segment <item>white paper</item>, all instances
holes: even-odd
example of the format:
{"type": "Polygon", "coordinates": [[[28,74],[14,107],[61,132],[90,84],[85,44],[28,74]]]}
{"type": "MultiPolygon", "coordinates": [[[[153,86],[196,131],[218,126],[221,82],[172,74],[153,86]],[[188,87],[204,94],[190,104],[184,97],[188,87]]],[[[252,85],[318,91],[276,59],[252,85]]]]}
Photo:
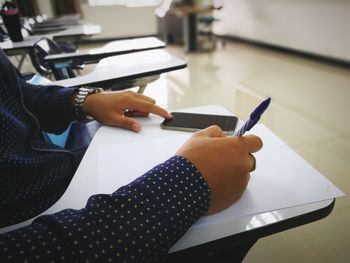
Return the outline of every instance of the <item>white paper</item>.
{"type": "MultiPolygon", "coordinates": [[[[257,169],[253,172],[247,189],[241,198],[235,203],[223,211],[214,215],[202,217],[196,224],[197,225],[230,220],[239,217],[296,206],[309,203],[330,199],[344,195],[341,191],[293,151],[275,135],[262,125],[258,125],[251,132],[260,136],[264,142],[263,150],[255,154],[257,162],[257,169]]],[[[153,167],[171,157],[182,144],[191,134],[187,133],[171,133],[167,132],[161,137],[155,137],[148,139],[125,142],[99,147],[98,162],[98,192],[111,193],[121,186],[127,184],[153,167]]]]}

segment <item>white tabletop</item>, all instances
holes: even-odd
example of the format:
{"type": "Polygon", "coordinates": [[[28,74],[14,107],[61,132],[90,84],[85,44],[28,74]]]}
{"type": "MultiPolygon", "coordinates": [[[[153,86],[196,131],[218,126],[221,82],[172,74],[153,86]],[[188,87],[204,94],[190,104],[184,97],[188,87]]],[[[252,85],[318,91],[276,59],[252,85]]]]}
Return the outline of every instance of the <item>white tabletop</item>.
{"type": "Polygon", "coordinates": [[[100,48],[91,49],[87,51],[80,51],[68,53],[49,55],[45,57],[45,61],[63,61],[80,59],[84,63],[85,60],[89,61],[91,59],[110,56],[147,50],[161,48],[165,48],[165,43],[162,41],[154,37],[145,37],[141,38],[134,38],[126,39],[122,40],[112,41],[100,48]]]}
{"type": "MultiPolygon", "coordinates": [[[[148,138],[168,131],[161,130],[159,126],[159,118],[153,120],[145,119],[141,120],[143,129],[141,133],[137,134],[127,131],[109,127],[103,127],[97,132],[82,161],[68,189],[59,202],[49,209],[49,213],[55,212],[65,208],[80,208],[84,206],[89,196],[102,191],[101,180],[105,180],[99,174],[101,159],[100,150],[104,147],[114,144],[121,144],[130,143],[148,138]]],[[[170,251],[173,252],[218,239],[262,227],[326,207],[332,203],[333,199],[302,205],[285,209],[281,209],[272,211],[235,218],[232,220],[224,220],[219,223],[200,224],[196,224],[174,245],[170,251]]],[[[191,112],[200,112],[220,114],[232,114],[225,109],[217,106],[208,106],[201,108],[196,108],[191,112]]],[[[124,172],[116,167],[111,174],[102,176],[120,175],[122,176],[124,172]]],[[[107,190],[116,189],[126,183],[120,178],[120,185],[113,185],[107,190]]],[[[134,156],[130,155],[129,159],[130,163],[134,161],[134,156]]],[[[150,148],[144,152],[150,153],[150,148]]]]}
{"type": "Polygon", "coordinates": [[[48,34],[55,38],[61,37],[78,36],[89,36],[93,35],[98,34],[101,32],[101,26],[99,25],[93,24],[89,24],[85,23],[80,25],[75,25],[67,26],[64,30],[55,32],[48,34]]]}
{"type": "Polygon", "coordinates": [[[23,49],[27,49],[33,47],[33,45],[43,37],[50,38],[50,39],[55,38],[75,36],[89,36],[101,33],[101,28],[99,25],[91,24],[83,24],[81,25],[76,25],[68,26],[63,30],[46,34],[31,35],[23,38],[25,40],[18,42],[12,42],[10,39],[4,42],[0,42],[0,48],[6,50],[23,49]]]}
{"type": "MultiPolygon", "coordinates": [[[[142,125],[142,131],[138,134],[128,131],[116,128],[108,127],[102,127],[96,134],[87,151],[68,188],[60,200],[44,213],[53,213],[68,208],[79,209],[85,206],[86,202],[90,196],[99,193],[103,193],[116,190],[127,182],[124,182],[125,169],[117,166],[112,168],[109,174],[99,174],[103,160],[101,160],[101,150],[111,145],[122,144],[141,142],[147,139],[157,137],[164,133],[168,133],[172,131],[161,130],[159,125],[160,117],[139,119],[142,125]],[[108,179],[108,176],[113,176],[112,180],[108,179]]],[[[204,224],[199,222],[192,226],[186,234],[171,248],[170,253],[233,235],[256,229],[286,220],[301,215],[327,207],[332,203],[333,198],[322,201],[281,209],[229,219],[230,216],[225,216],[225,220],[209,223],[204,224]]],[[[192,109],[186,111],[201,113],[224,114],[233,114],[223,108],[218,106],[206,106],[192,109]]],[[[1,229],[0,233],[28,224],[30,221],[10,227],[1,229]]],[[[126,153],[123,158],[129,158],[128,163],[135,163],[134,155],[126,153]]],[[[146,159],[152,158],[150,153],[153,149],[143,149],[146,159]]]]}
{"type": "Polygon", "coordinates": [[[169,53],[163,50],[152,50],[148,51],[138,52],[128,54],[109,57],[101,60],[92,72],[82,76],[53,82],[54,85],[58,85],[68,87],[87,85],[95,85],[102,86],[99,84],[113,81],[115,82],[131,80],[139,78],[148,77],[154,75],[158,75],[165,72],[186,67],[186,63],[183,61],[173,56],[169,53]]]}
{"type": "Polygon", "coordinates": [[[26,49],[32,48],[36,42],[37,42],[43,37],[47,37],[52,39],[52,37],[51,36],[43,35],[33,35],[25,37],[24,37],[23,41],[17,42],[13,42],[10,40],[8,40],[4,42],[0,42],[0,48],[2,48],[4,50],[26,49]]]}

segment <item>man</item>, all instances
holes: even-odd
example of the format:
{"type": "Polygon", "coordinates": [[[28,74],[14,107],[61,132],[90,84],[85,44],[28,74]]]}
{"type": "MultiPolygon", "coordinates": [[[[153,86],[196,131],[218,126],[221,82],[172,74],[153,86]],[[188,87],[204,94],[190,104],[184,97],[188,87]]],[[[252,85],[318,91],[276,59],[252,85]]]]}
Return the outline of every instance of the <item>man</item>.
{"type": "MultiPolygon", "coordinates": [[[[177,152],[176,155],[155,167],[129,184],[108,195],[102,194],[90,197],[85,207],[80,210],[67,209],[52,215],[40,216],[29,226],[0,235],[0,261],[83,261],[150,262],[163,261],[170,247],[203,215],[217,212],[227,207],[239,198],[245,189],[249,180],[249,172],[255,165],[255,160],[251,153],[258,151],[263,145],[258,137],[251,135],[243,137],[226,137],[219,127],[213,126],[194,134],[177,152]]],[[[0,147],[0,223],[1,227],[17,223],[33,217],[46,210],[64,193],[76,169],[74,154],[44,141],[40,135],[40,131],[60,132],[64,130],[72,120],[89,115],[106,125],[122,127],[138,132],[141,128],[135,119],[129,117],[124,113],[146,116],[151,113],[167,118],[172,118],[165,110],[155,105],[154,99],[130,92],[103,92],[53,86],[35,86],[27,84],[17,76],[16,71],[2,51],[0,51],[0,124],[1,128],[0,147]]]]}

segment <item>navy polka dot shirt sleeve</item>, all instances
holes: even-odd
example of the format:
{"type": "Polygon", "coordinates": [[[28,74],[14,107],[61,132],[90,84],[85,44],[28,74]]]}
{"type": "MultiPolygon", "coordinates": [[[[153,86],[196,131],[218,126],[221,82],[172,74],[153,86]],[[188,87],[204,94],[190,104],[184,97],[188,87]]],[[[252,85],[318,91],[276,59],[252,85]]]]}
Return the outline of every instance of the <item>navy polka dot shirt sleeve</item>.
{"type": "Polygon", "coordinates": [[[74,262],[160,262],[165,260],[168,250],[189,228],[197,220],[207,211],[210,201],[210,192],[208,186],[195,166],[187,160],[178,156],[174,156],[129,184],[108,195],[102,194],[90,197],[85,208],[78,210],[67,209],[55,214],[40,216],[29,226],[0,235],[0,254],[1,262],[11,261],[16,262],[59,262],[63,261],[74,262]]]}
{"type": "Polygon", "coordinates": [[[69,185],[77,166],[74,154],[43,140],[41,132],[43,127],[48,127],[52,125],[52,131],[64,130],[69,123],[69,119],[74,115],[71,104],[73,89],[50,86],[45,87],[28,85],[24,83],[7,57],[0,48],[0,228],[18,223],[34,217],[45,211],[59,199],[69,185]],[[52,105],[57,106],[57,111],[53,110],[52,105]],[[60,113],[67,117],[57,117],[60,113]]]}
{"type": "Polygon", "coordinates": [[[55,133],[61,133],[67,128],[71,121],[75,120],[76,118],[73,107],[72,98],[74,93],[77,92],[77,88],[68,88],[50,85],[50,86],[33,85],[26,83],[23,79],[18,79],[23,95],[23,101],[25,106],[29,111],[32,114],[36,117],[42,130],[55,133]]]}

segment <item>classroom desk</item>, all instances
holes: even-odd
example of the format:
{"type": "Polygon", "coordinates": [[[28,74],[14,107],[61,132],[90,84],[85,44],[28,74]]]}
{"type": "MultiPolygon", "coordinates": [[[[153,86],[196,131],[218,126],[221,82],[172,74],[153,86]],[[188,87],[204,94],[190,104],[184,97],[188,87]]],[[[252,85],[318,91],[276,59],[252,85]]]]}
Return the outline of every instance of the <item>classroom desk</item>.
{"type": "Polygon", "coordinates": [[[203,48],[200,47],[198,40],[199,35],[198,28],[199,19],[198,18],[199,15],[211,14],[214,10],[219,8],[211,5],[203,7],[195,6],[183,6],[171,8],[168,12],[168,14],[177,16],[178,17],[183,17],[184,21],[183,22],[184,27],[183,28],[184,31],[183,34],[185,45],[186,52],[190,52],[202,50],[203,48]]]}
{"type": "Polygon", "coordinates": [[[82,22],[84,21],[80,20],[80,15],[75,14],[71,14],[69,15],[65,15],[57,17],[49,18],[48,19],[41,22],[39,22],[35,23],[33,27],[36,28],[51,27],[58,26],[77,25],[84,23],[82,22]]]}
{"type": "Polygon", "coordinates": [[[17,42],[13,42],[9,39],[4,42],[0,42],[0,47],[5,51],[8,56],[21,56],[19,63],[18,61],[17,69],[20,70],[25,58],[30,51],[39,40],[44,37],[46,38],[58,40],[67,39],[65,38],[72,39],[75,44],[80,40],[81,37],[85,36],[89,36],[100,33],[101,29],[100,25],[84,24],[80,25],[70,26],[63,30],[55,32],[51,32],[50,34],[44,34],[36,35],[32,35],[25,37],[23,41],[17,42]]]}
{"type": "MultiPolygon", "coordinates": [[[[192,257],[196,254],[207,253],[216,249],[239,244],[243,242],[254,240],[326,217],[332,210],[336,199],[332,198],[327,200],[281,209],[229,219],[218,222],[203,224],[197,223],[191,227],[187,233],[172,247],[169,253],[172,259],[183,258],[187,256],[192,257]]],[[[88,197],[94,194],[103,192],[110,193],[131,180],[118,175],[128,176],[125,167],[121,168],[118,165],[107,174],[101,172],[101,166],[104,155],[101,155],[101,151],[112,145],[124,145],[127,143],[136,145],[136,142],[157,138],[172,131],[167,131],[160,129],[159,124],[162,120],[158,116],[153,117],[140,119],[142,130],[140,134],[135,134],[128,131],[110,127],[103,127],[97,132],[86,153],[72,181],[67,190],[60,200],[46,212],[52,213],[68,207],[77,209],[84,206],[88,197]]],[[[128,163],[137,160],[137,156],[143,155],[146,160],[151,160],[155,157],[151,153],[153,149],[142,149],[140,154],[134,154],[126,153],[122,160],[128,163]]],[[[224,108],[217,106],[206,106],[192,109],[191,111],[199,113],[232,114],[224,108]]],[[[138,162],[138,166],[143,165],[138,162]]],[[[117,156],[112,159],[116,160],[117,156]]],[[[126,169],[130,170],[130,166],[126,169]]]]}
{"type": "Polygon", "coordinates": [[[101,31],[101,27],[100,25],[84,23],[85,24],[77,25],[66,26],[65,29],[55,32],[49,33],[53,38],[57,40],[58,39],[70,37],[85,37],[95,35],[100,33],[101,31]]]}
{"type": "MultiPolygon", "coordinates": [[[[169,259],[179,263],[176,259],[193,258],[197,255],[210,252],[223,247],[232,246],[245,242],[258,239],[272,234],[324,218],[331,212],[336,199],[332,198],[327,200],[276,210],[234,218],[225,217],[225,220],[202,224],[198,221],[188,231],[169,251],[169,259]]],[[[140,133],[136,134],[126,130],[109,127],[101,127],[95,136],[88,149],[69,186],[61,199],[43,214],[53,213],[67,208],[78,209],[84,207],[88,198],[92,195],[99,193],[110,193],[131,181],[127,174],[131,167],[116,166],[107,173],[101,173],[101,168],[104,155],[100,153],[107,147],[115,145],[119,148],[126,144],[136,144],[146,140],[157,139],[170,131],[162,130],[159,125],[162,119],[157,116],[152,116],[148,118],[139,118],[142,128],[140,133]]],[[[199,113],[228,114],[233,114],[220,106],[206,106],[188,110],[199,113]]],[[[143,156],[147,160],[151,161],[154,157],[151,153],[154,148],[140,149],[136,155],[143,156]]],[[[130,159],[126,163],[136,162],[135,155],[126,153],[122,160],[130,159]]],[[[29,224],[31,220],[15,226],[1,229],[0,233],[29,224]]],[[[136,161],[139,164],[131,169],[139,169],[140,161],[136,161]]],[[[113,160],[117,160],[118,156],[113,156],[113,160]]],[[[135,174],[136,178],[142,174],[135,174]]]]}
{"type": "MultiPolygon", "coordinates": [[[[17,69],[20,70],[27,55],[33,47],[37,41],[38,42],[43,36],[41,35],[29,35],[31,36],[24,37],[24,40],[19,42],[13,42],[9,39],[3,42],[0,42],[0,48],[3,49],[5,53],[9,56],[21,56],[17,65],[17,69]]],[[[51,39],[52,39],[52,36],[44,36],[51,39]]]]}
{"type": "Polygon", "coordinates": [[[59,85],[68,87],[81,86],[89,86],[98,87],[115,90],[125,89],[127,87],[141,86],[140,93],[144,89],[145,85],[158,78],[160,74],[174,70],[181,69],[186,67],[186,63],[163,50],[150,50],[148,51],[138,52],[122,55],[109,57],[101,60],[96,66],[96,67],[91,73],[73,78],[53,82],[54,85],[59,85]]]}
{"type": "Polygon", "coordinates": [[[17,51],[24,51],[29,49],[33,47],[35,43],[43,37],[54,39],[58,39],[68,37],[76,37],[89,36],[100,33],[101,29],[99,25],[84,24],[82,25],[71,26],[65,29],[58,32],[54,32],[49,34],[44,34],[32,35],[25,37],[23,41],[17,42],[13,42],[10,40],[5,41],[0,43],[0,48],[7,52],[17,51]]]}
{"type": "MultiPolygon", "coordinates": [[[[14,53],[25,52],[31,49],[37,41],[38,41],[44,36],[42,35],[32,35],[30,36],[24,37],[24,40],[19,42],[12,42],[11,40],[7,40],[3,42],[0,42],[0,48],[4,50],[7,53],[11,54],[11,52],[14,53]]],[[[44,37],[48,37],[52,39],[52,36],[46,36],[44,37]]]]}
{"type": "Polygon", "coordinates": [[[71,53],[57,54],[53,55],[49,55],[45,57],[45,61],[49,62],[53,64],[64,62],[80,64],[84,64],[95,63],[104,58],[111,56],[126,54],[136,52],[149,50],[161,48],[165,48],[165,43],[154,37],[145,37],[141,38],[134,38],[122,40],[113,41],[108,43],[102,47],[89,50],[90,51],[79,51],[71,53]]]}

